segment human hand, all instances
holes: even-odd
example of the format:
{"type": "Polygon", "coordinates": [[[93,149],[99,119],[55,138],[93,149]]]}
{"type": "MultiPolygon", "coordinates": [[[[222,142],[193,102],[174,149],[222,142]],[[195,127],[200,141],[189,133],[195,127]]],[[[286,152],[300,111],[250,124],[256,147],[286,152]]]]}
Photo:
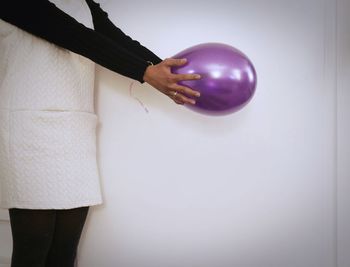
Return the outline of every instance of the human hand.
{"type": "Polygon", "coordinates": [[[200,75],[196,74],[173,74],[171,71],[171,67],[181,66],[186,63],[186,59],[178,59],[168,58],[156,65],[150,65],[146,70],[143,78],[145,82],[146,82],[156,89],[163,93],[169,97],[178,104],[196,104],[195,99],[192,99],[191,96],[196,97],[200,96],[199,92],[185,86],[179,85],[177,82],[187,80],[196,80],[200,79],[200,75]]]}

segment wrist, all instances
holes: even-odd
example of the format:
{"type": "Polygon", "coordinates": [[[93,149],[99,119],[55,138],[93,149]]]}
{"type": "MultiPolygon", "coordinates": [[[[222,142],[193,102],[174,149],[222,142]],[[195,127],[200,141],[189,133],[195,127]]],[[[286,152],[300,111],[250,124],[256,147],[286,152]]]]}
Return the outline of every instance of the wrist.
{"type": "Polygon", "coordinates": [[[151,70],[153,67],[154,66],[152,62],[148,61],[146,62],[150,64],[146,67],[143,77],[144,82],[147,82],[147,84],[150,79],[150,74],[151,70]]]}

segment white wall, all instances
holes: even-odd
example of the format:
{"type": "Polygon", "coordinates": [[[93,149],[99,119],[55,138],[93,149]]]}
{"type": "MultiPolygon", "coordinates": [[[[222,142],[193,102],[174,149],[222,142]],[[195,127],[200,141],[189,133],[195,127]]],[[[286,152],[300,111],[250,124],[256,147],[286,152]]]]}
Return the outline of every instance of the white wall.
{"type": "MultiPolygon", "coordinates": [[[[216,41],[233,45],[247,54],[255,65],[258,75],[258,87],[252,102],[238,113],[223,117],[207,117],[178,106],[150,87],[134,83],[133,94],[144,102],[150,113],[146,113],[137,100],[130,96],[129,87],[131,80],[115,74],[101,67],[97,69],[96,94],[96,108],[100,121],[98,133],[98,157],[104,193],[104,205],[91,209],[79,250],[79,267],[152,267],[156,266],[171,267],[346,267],[350,265],[350,259],[346,250],[350,242],[347,200],[350,191],[348,162],[350,147],[348,140],[350,111],[347,105],[350,96],[347,89],[349,82],[349,0],[338,0],[338,13],[335,0],[305,0],[187,1],[139,1],[121,0],[105,2],[103,6],[115,23],[127,33],[164,58],[175,54],[186,47],[203,42],[216,41]]],[[[0,224],[0,256],[7,257],[10,246],[8,225],[0,224]]]]}
{"type": "Polygon", "coordinates": [[[336,212],[338,219],[338,226],[337,230],[338,236],[338,261],[339,267],[346,267],[350,265],[350,255],[349,251],[350,245],[350,187],[350,143],[349,139],[350,133],[350,51],[350,31],[349,27],[350,23],[349,13],[350,9],[350,0],[338,0],[338,28],[337,33],[338,39],[337,52],[338,50],[337,65],[338,70],[337,75],[337,129],[338,154],[337,152],[338,174],[337,186],[338,192],[338,208],[336,212]]]}
{"type": "Polygon", "coordinates": [[[258,72],[257,93],[249,106],[234,115],[220,118],[206,117],[179,107],[149,87],[136,84],[132,92],[145,103],[150,112],[146,114],[139,103],[129,95],[129,81],[101,68],[98,71],[96,108],[101,122],[99,133],[99,159],[105,199],[104,206],[96,208],[90,215],[80,254],[80,266],[101,266],[146,267],[150,266],[183,267],[205,266],[294,267],[330,267],[336,265],[336,222],[335,218],[336,156],[336,18],[335,1],[222,1],[149,1],[140,8],[139,1],[110,1],[104,5],[116,23],[124,30],[164,58],[170,56],[187,47],[201,42],[216,41],[234,45],[250,56],[258,72]]]}

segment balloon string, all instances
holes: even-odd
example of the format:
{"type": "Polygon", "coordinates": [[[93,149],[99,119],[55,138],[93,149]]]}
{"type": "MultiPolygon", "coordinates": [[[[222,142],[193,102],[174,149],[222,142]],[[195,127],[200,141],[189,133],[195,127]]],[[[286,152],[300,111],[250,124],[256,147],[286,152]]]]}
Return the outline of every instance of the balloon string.
{"type": "Polygon", "coordinates": [[[149,111],[142,101],[138,98],[134,96],[132,91],[134,83],[135,82],[131,82],[129,88],[129,92],[131,97],[132,97],[137,101],[138,101],[141,106],[142,106],[146,113],[149,113],[149,111]]]}

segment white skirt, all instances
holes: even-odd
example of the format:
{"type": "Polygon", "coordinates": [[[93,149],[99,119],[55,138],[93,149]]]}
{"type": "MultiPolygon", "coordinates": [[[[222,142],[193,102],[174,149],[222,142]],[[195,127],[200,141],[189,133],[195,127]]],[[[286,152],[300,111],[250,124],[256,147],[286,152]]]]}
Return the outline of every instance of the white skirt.
{"type": "Polygon", "coordinates": [[[83,57],[38,38],[0,19],[0,189],[0,206],[4,208],[55,209],[65,209],[95,205],[102,203],[96,154],[96,128],[99,120],[94,112],[94,63],[83,57]]]}

